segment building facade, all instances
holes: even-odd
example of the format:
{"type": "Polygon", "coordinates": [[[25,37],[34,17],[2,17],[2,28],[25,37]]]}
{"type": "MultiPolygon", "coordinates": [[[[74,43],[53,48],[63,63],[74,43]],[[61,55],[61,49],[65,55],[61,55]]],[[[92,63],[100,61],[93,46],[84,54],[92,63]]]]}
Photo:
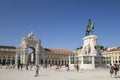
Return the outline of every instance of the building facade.
{"type": "Polygon", "coordinates": [[[4,65],[7,64],[15,64],[16,51],[16,47],[10,46],[0,46],[0,64],[4,65]]]}
{"type": "Polygon", "coordinates": [[[41,64],[45,64],[58,65],[59,64],[60,65],[64,65],[69,64],[69,60],[70,60],[70,63],[73,64],[74,64],[74,59],[75,53],[70,50],[56,49],[51,49],[45,48],[44,51],[45,49],[44,54],[43,63],[41,60],[41,64]]]}
{"type": "Polygon", "coordinates": [[[53,49],[43,48],[41,44],[41,40],[37,38],[36,37],[33,32],[31,33],[29,33],[27,37],[24,37],[22,38],[20,46],[17,48],[16,60],[16,64],[26,64],[30,63],[38,65],[36,64],[45,64],[58,65],[56,64],[64,65],[68,64],[69,60],[70,57],[71,59],[71,63],[73,63],[74,59],[73,61],[74,53],[72,51],[68,50],[57,49],[53,49]],[[28,48],[31,48],[32,50],[29,54],[28,48]]]}
{"type": "MultiPolygon", "coordinates": [[[[80,63],[81,64],[80,60],[76,57],[81,54],[82,48],[82,47],[75,52],[71,51],[72,50],[67,50],[51,48],[43,48],[41,44],[41,40],[34,35],[34,33],[29,33],[27,37],[23,37],[21,41],[21,43],[18,47],[10,46],[0,46],[0,64],[4,64],[2,65],[9,64],[30,64],[28,63],[37,64],[35,65],[39,64],[43,64],[44,66],[44,64],[59,65],[57,64],[61,65],[72,64],[76,64],[80,63]],[[28,50],[31,49],[31,51],[28,50]]],[[[95,59],[95,63],[97,63],[101,62],[101,64],[120,64],[120,47],[116,47],[114,48],[110,48],[103,52],[101,52],[102,56],[98,59],[95,59]]]]}
{"type": "Polygon", "coordinates": [[[113,48],[109,48],[105,51],[102,53],[102,54],[104,58],[103,57],[103,62],[106,64],[120,64],[120,47],[115,47],[113,48]]]}

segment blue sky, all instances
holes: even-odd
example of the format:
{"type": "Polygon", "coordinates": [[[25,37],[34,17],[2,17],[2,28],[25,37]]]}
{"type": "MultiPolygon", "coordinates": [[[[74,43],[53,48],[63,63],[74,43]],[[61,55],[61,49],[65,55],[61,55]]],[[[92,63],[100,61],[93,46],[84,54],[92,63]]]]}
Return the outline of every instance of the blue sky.
{"type": "Polygon", "coordinates": [[[98,44],[107,47],[111,47],[120,46],[120,38],[119,34],[120,26],[120,1],[118,0],[0,0],[0,45],[15,46],[17,47],[21,42],[21,38],[23,37],[27,37],[28,33],[32,31],[35,33],[36,37],[38,37],[42,41],[41,43],[44,48],[54,48],[63,49],[76,50],[76,48],[82,46],[83,44],[82,38],[85,36],[85,31],[88,21],[89,17],[94,23],[95,21],[95,25],[94,34],[98,36],[98,44]]]}

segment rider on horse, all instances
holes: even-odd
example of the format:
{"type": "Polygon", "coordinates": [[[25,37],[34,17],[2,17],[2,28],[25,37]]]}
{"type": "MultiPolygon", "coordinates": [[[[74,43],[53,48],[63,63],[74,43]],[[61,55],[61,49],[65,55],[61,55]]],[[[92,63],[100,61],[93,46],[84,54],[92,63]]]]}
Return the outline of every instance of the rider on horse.
{"type": "Polygon", "coordinates": [[[87,27],[86,32],[86,37],[88,34],[89,36],[91,31],[92,34],[94,30],[94,25],[91,21],[89,18],[87,27]]]}

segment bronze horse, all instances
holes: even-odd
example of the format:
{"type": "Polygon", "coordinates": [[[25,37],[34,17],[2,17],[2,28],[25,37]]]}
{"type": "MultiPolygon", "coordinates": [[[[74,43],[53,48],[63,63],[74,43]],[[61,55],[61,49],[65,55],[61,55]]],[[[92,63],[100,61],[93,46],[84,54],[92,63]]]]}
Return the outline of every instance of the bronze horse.
{"type": "Polygon", "coordinates": [[[94,26],[93,21],[92,23],[90,19],[89,18],[88,23],[86,30],[86,36],[91,34],[89,33],[91,32],[92,34],[94,30],[94,26]]]}

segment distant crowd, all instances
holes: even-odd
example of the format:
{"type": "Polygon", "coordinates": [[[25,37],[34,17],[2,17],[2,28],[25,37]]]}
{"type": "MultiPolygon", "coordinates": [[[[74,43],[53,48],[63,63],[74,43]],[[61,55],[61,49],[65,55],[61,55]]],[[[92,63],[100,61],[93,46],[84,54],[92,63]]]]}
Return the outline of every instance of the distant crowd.
{"type": "MultiPolygon", "coordinates": [[[[22,72],[23,69],[27,71],[30,70],[30,72],[33,68],[34,66],[34,71],[36,66],[36,65],[32,64],[19,64],[17,65],[13,64],[15,65],[11,65],[9,64],[5,65],[0,64],[0,68],[2,68],[4,66],[6,70],[7,69],[14,69],[21,70],[22,72]]],[[[45,69],[52,67],[52,66],[55,67],[56,72],[57,71],[62,70],[60,69],[64,66],[66,69],[67,72],[68,70],[69,72],[70,68],[69,64],[63,65],[58,64],[56,65],[48,64],[44,64],[42,65],[37,65],[39,67],[43,67],[45,69]]],[[[75,69],[78,73],[79,69],[79,65],[77,64],[74,65],[74,71],[75,69]]]]}

